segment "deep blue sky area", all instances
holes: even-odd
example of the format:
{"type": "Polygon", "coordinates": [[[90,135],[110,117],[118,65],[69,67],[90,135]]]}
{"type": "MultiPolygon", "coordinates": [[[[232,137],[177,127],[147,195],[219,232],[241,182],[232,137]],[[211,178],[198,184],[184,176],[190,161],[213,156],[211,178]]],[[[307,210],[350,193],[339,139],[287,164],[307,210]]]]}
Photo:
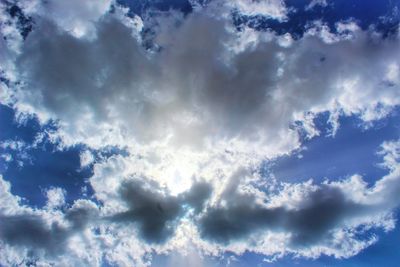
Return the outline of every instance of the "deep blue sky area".
{"type": "MultiPolygon", "coordinates": [[[[245,16],[233,11],[232,18],[235,24],[239,29],[244,26],[250,27],[262,31],[271,29],[280,34],[290,33],[296,38],[301,37],[310,22],[317,20],[321,21],[326,24],[334,31],[335,25],[338,21],[354,21],[364,29],[368,29],[372,25],[386,35],[392,34],[396,31],[400,18],[399,13],[400,1],[396,0],[337,0],[331,1],[327,0],[328,5],[324,7],[317,5],[310,9],[307,7],[311,0],[284,0],[286,6],[291,10],[288,15],[288,19],[284,21],[279,21],[261,16],[245,16]]],[[[176,10],[186,14],[191,13],[193,10],[188,0],[162,0],[154,1],[118,0],[119,3],[130,8],[131,14],[143,15],[147,10],[160,11],[176,10]]],[[[204,6],[216,0],[197,1],[204,6]]]]}
{"type": "Polygon", "coordinates": [[[146,0],[142,1],[130,0],[118,0],[117,2],[130,8],[130,11],[132,14],[143,15],[147,10],[160,11],[177,10],[187,14],[193,11],[193,9],[189,1],[185,0],[180,0],[158,1],[150,1],[146,0]]]}
{"type": "Polygon", "coordinates": [[[44,193],[46,189],[53,187],[62,187],[67,191],[66,200],[70,203],[81,196],[81,192],[82,188],[85,184],[85,178],[90,177],[92,171],[88,168],[84,169],[80,168],[80,155],[82,148],[79,146],[71,147],[61,150],[57,148],[58,143],[54,144],[45,139],[35,147],[32,146],[37,135],[50,130],[55,126],[40,126],[36,118],[26,118],[22,124],[16,121],[15,114],[12,109],[4,105],[0,105],[0,128],[3,129],[0,134],[0,142],[11,141],[18,142],[23,142],[25,146],[22,151],[9,148],[0,148],[0,154],[10,154],[12,158],[10,162],[0,159],[0,169],[4,179],[12,182],[12,192],[26,199],[28,204],[36,206],[44,206],[46,199],[44,193]]]}
{"type": "Polygon", "coordinates": [[[372,183],[380,178],[388,172],[378,164],[382,162],[382,158],[378,152],[383,141],[393,140],[394,141],[398,139],[400,135],[400,115],[399,110],[395,110],[390,116],[373,124],[373,126],[367,126],[360,121],[356,116],[346,117],[341,117],[339,121],[341,126],[335,136],[330,136],[327,114],[323,114],[316,118],[315,122],[320,132],[320,136],[304,141],[304,146],[299,152],[289,156],[282,157],[270,163],[271,171],[276,177],[279,180],[290,182],[304,181],[311,178],[316,181],[321,181],[327,178],[333,179],[344,178],[354,174],[358,174],[363,176],[367,182],[372,183]]]}
{"type": "Polygon", "coordinates": [[[396,0],[384,0],[380,1],[372,0],[351,0],[353,1],[343,0],[327,1],[328,6],[322,7],[318,5],[311,9],[306,8],[311,1],[305,0],[286,0],[285,2],[292,10],[288,15],[287,21],[279,21],[260,16],[234,16],[234,20],[239,27],[243,24],[258,30],[263,30],[272,29],[281,34],[290,33],[295,37],[301,37],[310,22],[317,20],[326,24],[334,31],[335,25],[338,21],[354,21],[364,29],[368,29],[373,24],[378,29],[386,34],[393,33],[399,21],[399,17],[398,10],[400,6],[400,2],[396,0]]]}
{"type": "MultiPolygon", "coordinates": [[[[46,203],[45,191],[53,187],[62,187],[67,193],[65,197],[68,204],[72,204],[74,200],[81,198],[85,195],[90,198],[92,190],[86,180],[93,175],[93,166],[92,164],[83,168],[80,165],[80,154],[88,148],[86,146],[78,144],[74,146],[61,149],[59,143],[53,143],[45,138],[34,147],[34,143],[37,136],[56,129],[56,123],[50,123],[42,127],[34,116],[23,120],[22,122],[17,120],[16,115],[13,109],[4,105],[0,105],[0,144],[11,141],[24,143],[23,149],[15,149],[0,146],[0,154],[5,155],[11,155],[12,160],[8,162],[3,158],[0,158],[0,172],[5,180],[10,181],[12,185],[12,193],[21,196],[27,204],[39,207],[42,207],[46,203]]],[[[109,147],[99,150],[91,150],[96,160],[103,160],[115,154],[127,155],[123,148],[109,147]]]]}

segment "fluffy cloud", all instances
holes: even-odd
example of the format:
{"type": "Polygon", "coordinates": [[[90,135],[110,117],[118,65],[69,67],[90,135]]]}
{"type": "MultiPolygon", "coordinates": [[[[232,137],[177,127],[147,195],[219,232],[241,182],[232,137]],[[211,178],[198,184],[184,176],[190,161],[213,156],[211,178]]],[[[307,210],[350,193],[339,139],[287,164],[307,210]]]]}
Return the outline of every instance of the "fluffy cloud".
{"type": "Polygon", "coordinates": [[[227,1],[227,5],[231,8],[235,9],[241,14],[249,16],[255,16],[259,15],[279,20],[283,20],[287,18],[286,17],[288,11],[283,0],[235,0],[233,1],[227,1]]]}
{"type": "Polygon", "coordinates": [[[338,23],[335,33],[320,23],[315,23],[302,38],[295,40],[288,34],[280,36],[273,32],[237,31],[226,12],[227,8],[249,15],[263,15],[283,20],[287,13],[282,1],[255,1],[248,5],[241,1],[225,2],[221,5],[212,4],[183,18],[171,12],[155,18],[153,49],[145,46],[139,33],[143,26],[139,18],[129,18],[125,9],[108,1],[33,2],[21,1],[21,9],[35,19],[34,27],[25,40],[18,35],[15,24],[0,23],[2,35],[17,36],[10,42],[0,41],[1,47],[6,47],[0,58],[7,66],[4,72],[12,83],[2,83],[2,102],[12,106],[21,114],[34,114],[43,123],[54,119],[58,124],[58,130],[48,134],[67,146],[80,143],[91,149],[113,146],[125,147],[129,155],[115,155],[99,162],[89,151],[81,154],[81,167],[93,166],[93,176],[88,180],[94,191],[94,202],[82,199],[69,206],[64,203],[65,191],[56,187],[47,191],[48,203],[42,210],[23,206],[20,199],[10,193],[10,185],[1,179],[2,200],[0,217],[1,263],[7,265],[13,262],[43,258],[43,263],[100,265],[102,258],[122,266],[147,265],[151,252],[166,253],[172,250],[188,251],[188,247],[193,247],[206,254],[251,251],[271,256],[289,254],[315,258],[322,254],[344,257],[350,257],[377,240],[368,232],[375,228],[392,229],[394,224],[391,212],[399,203],[399,142],[385,142],[382,149],[384,165],[390,172],[370,187],[357,174],[345,180],[315,184],[311,181],[297,184],[285,184],[269,181],[257,174],[263,161],[291,153],[302,146],[300,136],[304,131],[308,139],[319,134],[312,120],[321,112],[328,112],[334,132],[338,129],[338,115],[357,115],[367,124],[384,117],[399,103],[399,36],[383,39],[377,32],[363,31],[353,23],[338,23]],[[358,238],[360,232],[368,235],[363,239],[358,238]]]}
{"type": "Polygon", "coordinates": [[[156,40],[162,48],[159,52],[147,52],[132,31],[116,17],[110,15],[97,23],[96,39],[77,38],[47,20],[38,20],[36,29],[28,36],[16,65],[19,74],[23,77],[24,83],[14,94],[17,100],[15,106],[22,112],[33,112],[43,120],[58,119],[60,123],[60,134],[67,144],[82,142],[98,148],[104,145],[146,145],[157,143],[178,149],[185,146],[202,151],[217,147],[233,147],[242,153],[258,153],[264,157],[274,157],[291,151],[299,146],[299,135],[291,126],[297,120],[308,126],[305,114],[315,114],[326,111],[334,113],[359,114],[366,122],[385,116],[393,106],[398,105],[396,72],[398,48],[398,40],[380,38],[352,26],[347,28],[340,24],[343,34],[336,35],[321,27],[312,28],[302,39],[285,43],[285,37],[278,37],[268,33],[252,33],[253,42],[245,42],[251,31],[235,32],[226,19],[217,19],[201,13],[195,13],[184,20],[178,28],[174,26],[160,29],[156,40]]]}
{"type": "Polygon", "coordinates": [[[48,200],[47,205],[50,208],[57,208],[65,204],[65,197],[66,191],[61,188],[52,188],[46,191],[46,195],[48,200]]]}

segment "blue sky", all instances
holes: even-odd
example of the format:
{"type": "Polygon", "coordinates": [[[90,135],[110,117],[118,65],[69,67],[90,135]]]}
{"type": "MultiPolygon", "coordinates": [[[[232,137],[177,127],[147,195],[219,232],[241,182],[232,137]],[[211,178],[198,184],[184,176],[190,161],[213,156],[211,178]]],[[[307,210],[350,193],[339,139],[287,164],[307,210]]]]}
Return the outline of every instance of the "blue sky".
{"type": "Polygon", "coordinates": [[[92,0],[63,2],[10,0],[0,4],[0,201],[0,266],[53,264],[64,266],[397,266],[399,249],[400,139],[400,44],[400,1],[344,0],[259,1],[109,0],[100,3],[92,0]]]}
{"type": "Polygon", "coordinates": [[[304,141],[304,149],[292,155],[286,157],[282,157],[271,163],[270,170],[278,179],[286,181],[301,180],[306,180],[311,177],[315,179],[323,179],[331,177],[344,178],[350,174],[357,173],[363,175],[368,183],[372,183],[385,174],[385,170],[378,166],[382,159],[378,154],[379,147],[383,140],[396,140],[399,135],[398,111],[396,110],[392,115],[380,121],[370,128],[366,129],[356,117],[344,117],[340,120],[341,128],[335,136],[330,136],[329,127],[326,123],[327,118],[322,113],[321,117],[316,118],[318,126],[322,128],[321,136],[308,140],[304,141]]]}

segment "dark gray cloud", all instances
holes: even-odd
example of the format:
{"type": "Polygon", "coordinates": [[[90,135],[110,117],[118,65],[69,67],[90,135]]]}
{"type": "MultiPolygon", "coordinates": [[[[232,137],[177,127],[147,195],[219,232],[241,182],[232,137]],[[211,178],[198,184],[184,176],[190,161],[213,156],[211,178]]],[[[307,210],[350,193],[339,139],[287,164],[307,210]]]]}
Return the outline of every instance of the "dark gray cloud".
{"type": "Polygon", "coordinates": [[[0,215],[0,240],[11,246],[18,246],[27,248],[33,255],[38,255],[44,253],[49,256],[55,256],[65,251],[67,244],[69,238],[75,234],[78,234],[97,218],[97,210],[93,204],[85,200],[79,200],[69,209],[65,211],[63,215],[67,225],[61,223],[55,220],[50,222],[41,214],[29,213],[25,213],[18,215],[0,215]]]}
{"type": "Polygon", "coordinates": [[[211,187],[208,183],[200,182],[194,183],[190,190],[177,196],[172,196],[162,190],[156,182],[146,183],[141,180],[137,179],[128,181],[122,184],[120,188],[120,197],[128,206],[128,210],[114,215],[109,218],[112,222],[123,223],[133,223],[137,224],[141,237],[146,241],[150,243],[163,243],[174,234],[180,219],[187,213],[186,205],[192,207],[196,213],[201,211],[205,202],[211,193],[211,187]]]}
{"type": "Polygon", "coordinates": [[[54,255],[63,251],[65,247],[65,243],[70,234],[69,230],[68,230],[57,223],[53,223],[49,226],[47,226],[45,221],[41,216],[26,214],[25,215],[3,216],[0,217],[0,239],[11,246],[22,246],[31,250],[34,254],[36,250],[41,250],[50,255],[54,255]]]}
{"type": "Polygon", "coordinates": [[[117,222],[123,222],[125,223],[134,222],[138,224],[141,236],[148,242],[162,242],[174,233],[178,218],[182,216],[183,212],[181,204],[177,198],[173,196],[168,196],[156,191],[158,188],[154,186],[146,188],[146,186],[142,181],[136,180],[122,184],[120,190],[122,200],[126,202],[129,207],[127,211],[114,215],[111,220],[117,222]]]}
{"type": "Polygon", "coordinates": [[[283,225],[283,221],[285,218],[285,213],[283,209],[265,209],[253,203],[241,203],[243,204],[225,207],[217,207],[209,208],[199,221],[199,228],[201,233],[204,238],[224,244],[228,244],[232,241],[243,239],[256,232],[262,229],[264,230],[268,228],[272,229],[276,229],[279,225],[283,225]]]}
{"type": "MultiPolygon", "coordinates": [[[[373,213],[374,208],[351,201],[340,189],[327,185],[322,185],[314,191],[310,191],[296,208],[277,207],[271,208],[264,206],[258,202],[255,196],[237,192],[237,182],[231,182],[223,194],[222,199],[225,204],[209,207],[200,218],[198,222],[198,226],[201,233],[204,238],[228,245],[231,241],[247,239],[251,234],[268,230],[275,232],[291,233],[291,246],[296,247],[304,247],[317,244],[320,242],[331,238],[330,231],[334,230],[343,226],[343,221],[368,213],[373,213]]],[[[239,172],[231,178],[238,181],[239,172]]]]}
{"type": "Polygon", "coordinates": [[[347,198],[340,189],[322,185],[323,186],[308,195],[302,204],[297,210],[291,211],[287,211],[285,215],[286,221],[284,225],[287,230],[292,233],[292,245],[297,246],[305,246],[315,244],[325,239],[330,238],[330,231],[342,226],[343,221],[365,214],[365,210],[369,208],[365,205],[359,204],[347,199],[347,198]]]}
{"type": "Polygon", "coordinates": [[[127,88],[136,91],[135,82],[139,80],[144,76],[146,65],[146,58],[141,47],[131,34],[131,30],[115,19],[108,19],[97,24],[97,38],[95,43],[88,40],[76,38],[60,29],[50,21],[39,19],[37,28],[25,42],[23,52],[17,63],[26,82],[32,86],[26,90],[36,89],[41,91],[41,105],[64,117],[76,116],[78,114],[67,107],[75,106],[83,112],[91,111],[97,121],[101,121],[109,119],[106,108],[108,103],[121,96],[127,88]]]}

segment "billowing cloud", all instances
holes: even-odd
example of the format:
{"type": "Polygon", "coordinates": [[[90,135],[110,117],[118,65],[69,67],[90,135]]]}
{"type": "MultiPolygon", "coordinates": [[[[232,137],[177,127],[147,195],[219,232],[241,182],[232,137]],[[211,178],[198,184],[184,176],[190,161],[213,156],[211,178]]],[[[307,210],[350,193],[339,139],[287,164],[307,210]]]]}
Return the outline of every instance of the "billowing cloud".
{"type": "Polygon", "coordinates": [[[0,43],[5,48],[0,56],[5,79],[1,81],[2,103],[11,106],[21,114],[37,116],[41,123],[56,120],[57,129],[47,135],[65,146],[83,144],[88,151],[81,153],[81,168],[93,168],[93,174],[88,181],[93,190],[93,200],[81,199],[70,205],[64,202],[64,188],[52,188],[47,191],[47,205],[42,208],[26,207],[19,198],[11,194],[9,183],[1,179],[0,230],[0,263],[8,265],[14,262],[35,262],[100,266],[102,259],[122,266],[147,265],[150,253],[168,253],[173,250],[188,251],[194,247],[204,254],[217,255],[229,251],[239,254],[250,251],[266,255],[318,257],[322,254],[349,258],[377,240],[370,232],[377,228],[389,230],[394,227],[393,209],[399,205],[399,142],[386,142],[382,145],[383,165],[390,172],[370,187],[357,174],[340,181],[288,183],[270,180],[259,174],[263,161],[290,154],[302,146],[301,137],[310,138],[320,134],[313,121],[319,113],[328,112],[333,134],[339,129],[338,116],[356,115],[367,126],[386,116],[400,103],[399,90],[399,36],[384,38],[374,30],[363,31],[353,22],[338,22],[334,30],[319,22],[312,24],[302,38],[295,39],[289,34],[279,35],[272,32],[257,32],[245,27],[239,31],[232,24],[230,11],[284,20],[288,11],[282,1],[254,1],[248,5],[241,1],[227,1],[220,5],[212,3],[184,17],[173,11],[156,15],[151,24],[154,44],[150,48],[142,43],[144,21],[137,17],[129,17],[126,9],[111,1],[30,2],[21,0],[20,9],[34,19],[33,30],[23,39],[5,4],[0,5],[7,23],[0,22],[1,34],[16,37],[0,43]],[[98,160],[89,152],[109,146],[124,147],[128,153],[98,160]]]}
{"type": "Polygon", "coordinates": [[[183,21],[181,26],[161,28],[157,39],[163,49],[152,54],[145,49],[129,27],[111,15],[97,23],[97,35],[95,39],[77,38],[47,20],[39,20],[37,26],[24,43],[23,51],[18,57],[16,66],[25,83],[15,94],[17,99],[16,106],[22,112],[35,112],[43,121],[51,118],[60,120],[60,134],[67,143],[83,142],[95,147],[105,145],[147,144],[161,143],[178,148],[188,146],[192,149],[207,149],[230,146],[243,153],[258,153],[266,157],[273,157],[291,151],[299,146],[298,133],[290,127],[297,119],[307,125],[306,115],[329,111],[333,113],[358,114],[365,120],[369,121],[385,116],[392,107],[398,104],[396,79],[392,77],[398,63],[395,59],[398,52],[397,40],[381,39],[350,25],[338,25],[344,34],[335,35],[322,26],[311,29],[305,37],[297,41],[292,41],[266,33],[244,32],[233,32],[227,21],[196,13],[183,21]],[[246,42],[250,36],[254,41],[246,42]]]}

